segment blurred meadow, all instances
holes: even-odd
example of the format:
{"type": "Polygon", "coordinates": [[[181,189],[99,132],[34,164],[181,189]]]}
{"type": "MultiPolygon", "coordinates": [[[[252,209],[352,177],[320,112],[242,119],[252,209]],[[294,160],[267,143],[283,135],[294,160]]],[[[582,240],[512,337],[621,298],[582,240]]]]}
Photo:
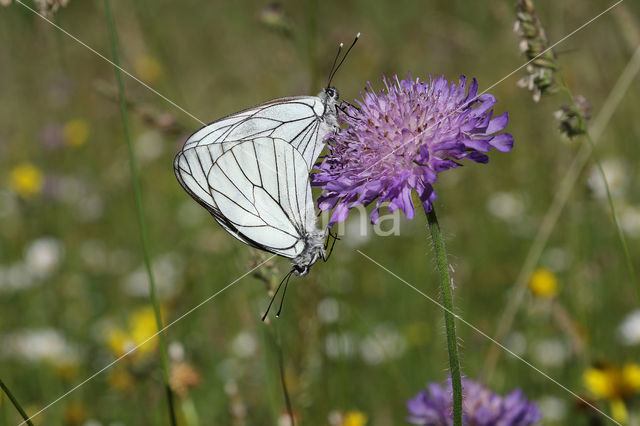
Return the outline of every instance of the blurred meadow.
{"type": "MultiPolygon", "coordinates": [[[[31,416],[157,331],[149,296],[127,150],[112,66],[21,5],[3,0],[0,12],[0,377],[31,416]]],[[[267,289],[290,269],[287,261],[277,257],[167,328],[171,381],[180,425],[287,425],[280,364],[297,423],[301,425],[406,425],[406,402],[428,383],[446,381],[448,366],[442,309],[360,254],[358,249],[437,301],[440,295],[425,216],[418,213],[413,221],[400,216],[399,235],[375,235],[366,217],[350,216],[329,262],[318,262],[307,277],[292,279],[281,318],[259,321],[269,301],[267,289]]],[[[488,166],[467,162],[463,168],[443,173],[436,184],[437,208],[454,272],[456,313],[621,423],[640,425],[640,281],[630,277],[601,178],[591,156],[581,170],[547,242],[524,279],[524,297],[518,305],[516,283],[533,242],[571,164],[587,142],[583,136],[569,139],[561,134],[554,112],[569,101],[562,92],[533,101],[531,92],[515,84],[526,74],[524,68],[489,90],[497,99],[496,114],[508,111],[515,144],[512,153],[493,152],[488,166]],[[506,306],[517,307],[513,324],[496,336],[506,306]]],[[[381,75],[477,77],[482,91],[526,62],[515,27],[514,1],[281,1],[277,7],[266,1],[112,1],[122,67],[205,123],[272,98],[317,93],[323,88],[339,41],[349,43],[359,30],[363,35],[333,81],[343,99],[353,102],[368,82],[381,89],[381,75]]],[[[124,76],[135,155],[138,164],[153,267],[165,323],[171,323],[269,257],[233,239],[176,183],[172,162],[183,141],[202,125],[131,78],[124,76]]],[[[33,418],[35,425],[169,425],[157,339],[153,339],[33,418]]],[[[555,48],[566,84],[590,103],[594,123],[640,44],[640,3],[627,0],[555,48]]],[[[495,358],[490,340],[458,321],[463,373],[503,395],[518,387],[542,409],[544,425],[594,425],[614,423],[504,350],[495,358]]],[[[636,67],[603,126],[597,148],[634,266],[640,272],[640,86],[636,67]]],[[[71,0],[52,14],[53,22],[110,59],[108,22],[103,1],[71,0]]],[[[536,1],[535,5],[549,41],[554,43],[614,3],[592,0],[536,1]]],[[[0,398],[0,425],[16,425],[22,420],[5,395],[0,398]]]]}

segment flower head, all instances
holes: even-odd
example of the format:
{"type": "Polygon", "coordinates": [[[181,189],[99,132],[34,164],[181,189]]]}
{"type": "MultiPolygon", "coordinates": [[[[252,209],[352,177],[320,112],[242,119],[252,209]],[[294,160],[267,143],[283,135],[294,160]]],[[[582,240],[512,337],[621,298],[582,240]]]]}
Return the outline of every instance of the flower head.
{"type": "Polygon", "coordinates": [[[344,120],[349,127],[328,137],[329,153],[317,167],[319,172],[312,175],[312,185],[322,187],[324,191],[318,202],[320,210],[335,209],[329,223],[344,222],[350,209],[358,205],[371,203],[377,198],[377,204],[371,215],[372,223],[377,221],[381,204],[388,200],[390,212],[401,208],[409,219],[414,218],[414,208],[411,196],[414,189],[428,212],[436,196],[433,187],[439,172],[461,165],[457,160],[468,159],[481,163],[489,162],[486,153],[492,148],[505,152],[510,151],[514,141],[510,134],[500,133],[508,123],[507,112],[494,118],[492,108],[497,100],[490,94],[477,95],[478,84],[475,78],[466,90],[466,78],[462,76],[458,84],[449,82],[443,77],[432,77],[425,82],[409,77],[405,80],[383,78],[386,89],[377,93],[370,87],[357,102],[361,109],[351,106],[347,107],[344,120]]]}
{"type": "Polygon", "coordinates": [[[640,344],[640,309],[637,309],[628,314],[620,325],[618,329],[620,337],[622,341],[625,345],[636,345],[640,344]]]}
{"type": "Polygon", "coordinates": [[[367,422],[368,416],[363,413],[359,411],[348,411],[345,415],[342,421],[341,426],[365,426],[367,422]]]}
{"type": "Polygon", "coordinates": [[[603,364],[588,368],[583,374],[583,378],[585,385],[594,396],[600,399],[608,400],[611,406],[611,412],[614,419],[621,423],[626,423],[628,419],[628,413],[626,407],[625,401],[640,393],[640,365],[635,363],[628,363],[622,366],[607,364],[603,364]]]}
{"type": "Polygon", "coordinates": [[[39,10],[39,13],[49,18],[53,17],[60,7],[64,7],[68,5],[69,0],[36,0],[36,4],[39,10]]]}
{"type": "Polygon", "coordinates": [[[40,193],[44,183],[44,179],[42,171],[31,163],[23,163],[16,166],[11,170],[9,183],[11,188],[23,198],[28,198],[40,193]]]}
{"type": "Polygon", "coordinates": [[[145,306],[135,311],[130,315],[127,328],[113,328],[107,332],[107,344],[115,356],[120,357],[136,348],[135,352],[131,352],[133,356],[142,358],[153,353],[157,346],[157,340],[152,338],[158,331],[153,307],[145,306]]]}
{"type": "MultiPolygon", "coordinates": [[[[522,392],[518,389],[503,397],[493,392],[478,382],[463,378],[463,423],[467,425],[488,426],[526,426],[537,422],[541,416],[537,404],[528,402],[522,392]]],[[[451,381],[446,387],[436,383],[429,383],[426,390],[422,390],[413,398],[406,403],[410,414],[407,421],[419,425],[442,426],[453,425],[452,412],[452,400],[451,381]]]]}
{"type": "Polygon", "coordinates": [[[529,289],[533,295],[542,299],[552,299],[558,294],[558,282],[557,278],[553,272],[545,268],[538,268],[533,273],[529,281],[529,289]]]}
{"type": "Polygon", "coordinates": [[[560,106],[562,107],[554,113],[555,118],[560,122],[560,126],[559,126],[561,133],[570,138],[584,134],[587,130],[586,123],[591,117],[591,105],[583,95],[576,95],[573,100],[573,104],[560,106]]]}

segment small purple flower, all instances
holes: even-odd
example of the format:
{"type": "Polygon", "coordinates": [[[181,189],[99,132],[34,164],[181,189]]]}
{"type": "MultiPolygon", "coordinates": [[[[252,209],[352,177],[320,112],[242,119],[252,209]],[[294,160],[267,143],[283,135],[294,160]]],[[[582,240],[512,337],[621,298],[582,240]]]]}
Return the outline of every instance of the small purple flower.
{"type": "Polygon", "coordinates": [[[428,212],[436,196],[433,187],[439,172],[462,165],[456,160],[467,159],[481,163],[488,163],[487,153],[492,147],[506,153],[513,148],[513,136],[501,132],[509,122],[507,112],[494,118],[492,108],[497,101],[490,93],[477,96],[478,84],[474,78],[467,91],[465,77],[461,75],[459,84],[450,83],[443,77],[430,77],[428,83],[409,77],[405,80],[382,78],[387,90],[375,93],[370,85],[358,102],[360,109],[348,105],[343,118],[348,128],[328,137],[329,153],[317,167],[320,171],[312,175],[312,185],[324,189],[318,203],[320,210],[335,209],[329,223],[344,222],[350,209],[358,205],[366,205],[377,199],[377,204],[370,216],[373,223],[377,221],[381,204],[389,200],[389,210],[402,209],[409,220],[414,217],[414,208],[411,196],[414,189],[428,212]]]}
{"type": "MultiPolygon", "coordinates": [[[[526,426],[531,425],[540,420],[541,414],[536,403],[527,401],[523,393],[518,389],[503,397],[493,392],[478,382],[463,378],[463,424],[469,426],[526,426]]],[[[406,403],[410,414],[407,420],[415,425],[446,426],[453,425],[452,414],[452,398],[451,383],[449,379],[447,387],[436,383],[429,383],[426,390],[422,390],[413,398],[406,403]]]]}

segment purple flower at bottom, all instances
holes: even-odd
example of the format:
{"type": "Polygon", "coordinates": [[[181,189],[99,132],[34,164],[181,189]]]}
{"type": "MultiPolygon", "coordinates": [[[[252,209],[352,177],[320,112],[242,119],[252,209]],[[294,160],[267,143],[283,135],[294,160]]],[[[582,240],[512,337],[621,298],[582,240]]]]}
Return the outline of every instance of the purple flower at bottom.
{"type": "Polygon", "coordinates": [[[348,105],[342,119],[350,127],[328,137],[329,154],[315,167],[320,171],[312,175],[312,185],[324,189],[317,206],[322,210],[335,209],[329,223],[344,222],[350,209],[360,205],[366,205],[377,199],[377,204],[370,217],[373,223],[377,221],[381,204],[388,200],[390,212],[401,208],[409,219],[415,217],[411,191],[416,192],[427,211],[431,211],[431,204],[436,198],[433,186],[440,172],[461,165],[457,160],[467,159],[481,163],[489,162],[486,153],[492,148],[505,152],[512,150],[513,138],[509,133],[500,133],[508,123],[507,113],[494,117],[492,108],[497,101],[491,94],[478,95],[478,83],[474,78],[467,91],[465,76],[460,77],[459,83],[450,83],[443,77],[432,77],[426,82],[409,77],[405,80],[383,78],[386,90],[375,93],[370,85],[358,102],[360,109],[348,105]]]}
{"type": "MultiPolygon", "coordinates": [[[[479,383],[463,378],[463,424],[469,426],[526,426],[531,425],[540,420],[541,414],[536,403],[527,401],[523,393],[518,389],[503,397],[493,392],[479,383]]],[[[447,386],[435,383],[429,383],[426,390],[422,390],[413,398],[407,402],[407,407],[410,414],[407,420],[415,425],[446,426],[453,425],[452,412],[453,399],[450,379],[447,386]]]]}

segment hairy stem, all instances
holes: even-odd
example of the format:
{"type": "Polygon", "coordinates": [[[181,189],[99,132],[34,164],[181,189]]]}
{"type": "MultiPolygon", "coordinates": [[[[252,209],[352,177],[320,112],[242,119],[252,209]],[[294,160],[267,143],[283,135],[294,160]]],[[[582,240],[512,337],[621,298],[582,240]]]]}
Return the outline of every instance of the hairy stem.
{"type": "Polygon", "coordinates": [[[452,283],[449,274],[449,264],[447,258],[445,245],[436,216],[435,209],[432,208],[431,211],[426,211],[430,231],[435,251],[440,283],[442,299],[444,310],[445,322],[450,369],[453,394],[453,418],[455,426],[462,426],[462,394],[461,375],[459,359],[455,323],[455,316],[453,309],[452,283]]]}

